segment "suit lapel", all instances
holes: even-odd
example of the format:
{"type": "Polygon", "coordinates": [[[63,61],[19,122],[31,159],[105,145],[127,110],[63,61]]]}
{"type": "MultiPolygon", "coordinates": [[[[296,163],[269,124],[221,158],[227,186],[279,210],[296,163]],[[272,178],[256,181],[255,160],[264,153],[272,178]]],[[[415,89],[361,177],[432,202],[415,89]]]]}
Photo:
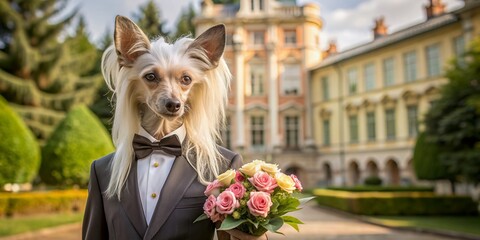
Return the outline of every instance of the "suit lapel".
{"type": "Polygon", "coordinates": [[[197,176],[196,172],[189,164],[184,156],[180,156],[176,158],[171,170],[161,192],[160,197],[156,206],[149,226],[144,239],[152,239],[160,229],[171,214],[177,204],[182,198],[186,190],[190,186],[197,176]]]}
{"type": "Polygon", "coordinates": [[[147,224],[145,218],[143,209],[141,204],[141,200],[139,195],[137,179],[137,166],[136,162],[133,162],[129,175],[127,179],[126,187],[123,189],[120,202],[126,213],[131,223],[134,227],[139,235],[143,237],[147,228],[147,224]]]}

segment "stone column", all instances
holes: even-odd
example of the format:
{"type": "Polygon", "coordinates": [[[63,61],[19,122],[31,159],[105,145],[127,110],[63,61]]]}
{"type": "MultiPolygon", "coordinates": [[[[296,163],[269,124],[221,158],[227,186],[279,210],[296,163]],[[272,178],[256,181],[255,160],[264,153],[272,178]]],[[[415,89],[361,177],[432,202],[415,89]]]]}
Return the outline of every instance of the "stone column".
{"type": "Polygon", "coordinates": [[[278,75],[277,56],[275,51],[276,47],[276,38],[277,32],[276,26],[270,25],[268,28],[268,42],[266,46],[267,50],[268,62],[268,86],[269,91],[268,96],[269,118],[270,132],[270,145],[267,150],[271,152],[280,146],[278,130],[278,98],[279,94],[278,87],[278,75]]]}
{"type": "Polygon", "coordinates": [[[236,133],[237,131],[236,137],[235,146],[238,151],[243,151],[245,144],[245,138],[244,115],[244,65],[243,44],[241,40],[241,36],[240,29],[236,29],[236,32],[234,38],[234,43],[235,67],[236,71],[235,76],[235,101],[236,133]]]}

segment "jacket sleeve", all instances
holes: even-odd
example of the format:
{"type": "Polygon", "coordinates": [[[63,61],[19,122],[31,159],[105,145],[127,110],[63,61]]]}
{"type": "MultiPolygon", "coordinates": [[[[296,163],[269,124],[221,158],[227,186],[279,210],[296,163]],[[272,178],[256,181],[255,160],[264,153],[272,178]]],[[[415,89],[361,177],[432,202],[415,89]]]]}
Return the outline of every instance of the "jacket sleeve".
{"type": "Polygon", "coordinates": [[[87,240],[108,239],[108,229],[104,213],[103,200],[99,185],[95,168],[95,162],[93,162],[91,168],[90,175],[90,179],[88,189],[88,196],[84,216],[82,230],[82,239],[87,240]]]}
{"type": "Polygon", "coordinates": [[[240,168],[243,164],[243,159],[241,155],[237,153],[233,158],[231,161],[230,165],[230,169],[234,169],[236,170],[240,168]]]}

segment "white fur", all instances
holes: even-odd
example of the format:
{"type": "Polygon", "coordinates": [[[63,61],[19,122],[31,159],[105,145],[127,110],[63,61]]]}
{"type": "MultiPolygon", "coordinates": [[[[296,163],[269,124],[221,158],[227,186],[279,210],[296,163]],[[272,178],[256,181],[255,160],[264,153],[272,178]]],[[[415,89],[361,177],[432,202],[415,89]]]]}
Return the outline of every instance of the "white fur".
{"type": "Polygon", "coordinates": [[[141,120],[139,109],[139,105],[144,96],[145,92],[138,89],[138,81],[142,81],[142,70],[146,67],[153,65],[161,66],[165,68],[188,67],[200,81],[193,86],[188,97],[188,107],[183,117],[183,121],[187,134],[186,143],[183,152],[190,164],[195,167],[198,174],[198,180],[205,185],[219,175],[220,165],[225,164],[225,160],[221,156],[216,143],[220,138],[220,131],[224,126],[226,104],[228,100],[227,95],[231,78],[231,74],[222,56],[217,67],[211,70],[204,72],[200,70],[204,67],[200,61],[189,58],[189,54],[185,54],[188,46],[192,43],[193,39],[187,38],[180,39],[173,44],[168,44],[161,38],[151,43],[151,48],[148,53],[141,56],[135,61],[131,67],[120,67],[117,54],[113,45],[106,50],[102,59],[102,72],[109,87],[114,93],[115,103],[115,111],[112,132],[113,141],[116,147],[116,152],[111,163],[111,177],[106,193],[107,197],[117,196],[120,200],[120,194],[125,184],[134,159],[132,144],[133,135],[139,131],[141,120]]]}

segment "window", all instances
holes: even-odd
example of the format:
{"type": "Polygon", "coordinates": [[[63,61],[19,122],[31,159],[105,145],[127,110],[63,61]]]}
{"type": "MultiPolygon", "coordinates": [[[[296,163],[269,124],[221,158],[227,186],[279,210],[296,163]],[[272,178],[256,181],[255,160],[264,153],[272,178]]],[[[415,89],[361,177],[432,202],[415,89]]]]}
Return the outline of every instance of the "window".
{"type": "Polygon", "coordinates": [[[289,148],[298,148],[299,136],[299,120],[298,116],[288,116],[286,117],[285,118],[285,127],[286,147],[289,148]]]}
{"type": "Polygon", "coordinates": [[[394,85],[395,81],[394,64],[394,59],[392,56],[391,58],[385,59],[383,62],[383,68],[384,82],[384,86],[390,86],[394,85]]]}
{"type": "Polygon", "coordinates": [[[460,65],[464,65],[465,63],[464,55],[465,53],[465,40],[462,34],[459,36],[453,39],[453,45],[455,57],[457,58],[460,65]]]}
{"type": "Polygon", "coordinates": [[[396,135],[395,122],[395,112],[393,109],[389,109],[385,111],[386,123],[386,128],[387,140],[391,140],[395,139],[396,135]]]}
{"type": "Polygon", "coordinates": [[[251,144],[253,148],[263,148],[264,144],[264,117],[260,116],[252,116],[251,119],[251,144]]]}
{"type": "Polygon", "coordinates": [[[369,141],[374,141],[376,138],[376,131],[375,126],[376,128],[375,117],[375,113],[373,112],[368,112],[366,116],[367,118],[367,137],[369,141]]]}
{"type": "Polygon", "coordinates": [[[429,45],[426,49],[427,65],[427,71],[428,77],[432,77],[439,76],[441,73],[440,52],[439,44],[435,44],[430,46],[429,45]]]}
{"type": "Polygon", "coordinates": [[[227,149],[231,149],[231,119],[232,118],[228,117],[226,119],[226,124],[225,129],[221,132],[223,146],[227,148],[227,149]]]}
{"type": "Polygon", "coordinates": [[[296,38],[296,31],[294,30],[285,30],[284,33],[284,39],[285,45],[295,45],[297,41],[296,38]]]}
{"type": "Polygon", "coordinates": [[[365,65],[364,70],[365,83],[365,87],[366,91],[367,91],[371,90],[375,88],[375,71],[374,64],[372,63],[368,63],[370,64],[365,65]]]}
{"type": "Polygon", "coordinates": [[[264,31],[255,31],[251,32],[251,41],[252,45],[263,45],[265,41],[265,35],[264,31]]]}
{"type": "Polygon", "coordinates": [[[255,0],[252,0],[250,1],[251,5],[251,11],[254,11],[255,9],[255,0]]]}
{"type": "Polygon", "coordinates": [[[349,70],[348,69],[347,75],[348,89],[348,93],[351,94],[356,93],[357,91],[357,70],[353,68],[349,70]]]}
{"type": "Polygon", "coordinates": [[[409,137],[413,137],[417,136],[418,130],[418,110],[417,106],[409,106],[407,107],[408,127],[408,133],[409,137]]]}
{"type": "Polygon", "coordinates": [[[352,116],[350,116],[349,119],[350,137],[350,142],[353,143],[357,143],[358,141],[358,119],[356,115],[352,116]]]}
{"type": "Polygon", "coordinates": [[[322,77],[322,81],[321,79],[322,85],[322,95],[324,101],[325,99],[325,101],[329,99],[330,98],[329,94],[329,90],[328,77],[322,77]]]}
{"type": "Polygon", "coordinates": [[[264,93],[264,86],[265,66],[262,64],[250,64],[250,90],[251,96],[256,96],[263,95],[264,93]]]}
{"type": "Polygon", "coordinates": [[[456,37],[453,39],[453,43],[454,51],[455,55],[457,58],[462,57],[465,52],[465,40],[463,36],[464,35],[459,35],[461,36],[456,37]]]}
{"type": "Polygon", "coordinates": [[[301,69],[299,64],[285,64],[284,67],[284,71],[282,75],[282,85],[281,83],[282,93],[285,95],[298,95],[300,90],[300,85],[301,69]]]}
{"type": "Polygon", "coordinates": [[[264,7],[264,1],[263,0],[259,0],[259,10],[262,11],[263,11],[264,7]]]}
{"type": "Polygon", "coordinates": [[[323,142],[324,146],[329,146],[330,144],[330,124],[329,120],[323,120],[323,142]]]}
{"type": "Polygon", "coordinates": [[[404,67],[405,73],[404,71],[405,77],[405,81],[407,82],[411,82],[416,80],[417,76],[417,68],[416,64],[417,60],[416,59],[416,52],[414,51],[412,51],[405,54],[404,55],[404,67]]]}

